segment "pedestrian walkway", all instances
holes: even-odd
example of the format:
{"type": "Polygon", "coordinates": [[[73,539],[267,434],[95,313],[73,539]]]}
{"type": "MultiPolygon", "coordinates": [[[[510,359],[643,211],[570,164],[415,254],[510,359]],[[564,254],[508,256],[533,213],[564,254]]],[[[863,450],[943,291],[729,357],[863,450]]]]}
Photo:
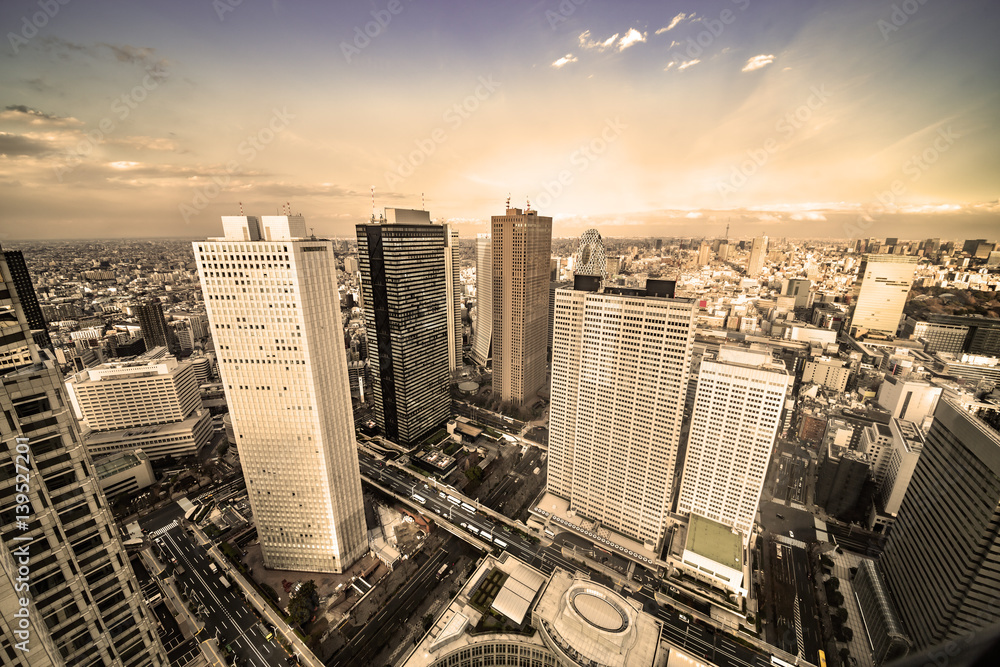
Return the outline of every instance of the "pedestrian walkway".
{"type": "Polygon", "coordinates": [[[161,528],[149,533],[149,538],[153,539],[160,536],[177,527],[179,523],[175,520],[169,524],[161,528]]]}

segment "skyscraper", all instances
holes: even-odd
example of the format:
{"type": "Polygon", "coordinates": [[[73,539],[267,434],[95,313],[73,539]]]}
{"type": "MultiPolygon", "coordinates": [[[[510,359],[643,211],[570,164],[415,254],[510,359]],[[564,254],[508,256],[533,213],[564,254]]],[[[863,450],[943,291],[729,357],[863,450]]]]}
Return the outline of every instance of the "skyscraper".
{"type": "Polygon", "coordinates": [[[474,360],[481,366],[485,367],[492,354],[493,312],[492,255],[491,234],[478,234],[476,252],[476,293],[477,301],[476,306],[477,316],[475,326],[475,335],[472,352],[474,360]]]}
{"type": "Polygon", "coordinates": [[[69,409],[58,371],[51,358],[34,344],[4,257],[0,257],[0,349],[27,344],[33,363],[5,373],[0,384],[0,408],[7,417],[0,421],[0,530],[4,537],[0,553],[0,646],[3,664],[44,667],[62,665],[168,666],[167,658],[126,556],[97,477],[69,409]]]}
{"type": "Polygon", "coordinates": [[[508,208],[503,216],[492,216],[493,354],[493,393],[506,403],[521,405],[531,400],[545,382],[547,365],[547,317],[552,218],[538,215],[537,211],[508,208]]]}
{"type": "Polygon", "coordinates": [[[455,321],[450,307],[453,247],[449,226],[431,223],[429,212],[388,208],[384,221],[357,225],[361,287],[364,297],[365,326],[368,333],[376,420],[380,429],[390,441],[406,446],[415,444],[450,418],[450,358],[455,352],[451,331],[455,321]]]}
{"type": "Polygon", "coordinates": [[[904,628],[920,649],[933,646],[996,623],[1000,585],[997,569],[1000,558],[1000,536],[997,529],[1000,512],[1000,434],[997,430],[998,412],[996,403],[959,404],[946,398],[939,402],[932,425],[926,437],[879,566],[904,628]]]}
{"type": "Polygon", "coordinates": [[[273,569],[342,572],[367,551],[366,530],[336,276],[332,241],[307,238],[304,218],[297,216],[263,216],[264,232],[257,217],[223,216],[225,236],[192,243],[193,247],[251,505],[260,538],[265,565],[273,569]]]}
{"type": "Polygon", "coordinates": [[[855,336],[867,332],[895,336],[909,290],[913,282],[915,267],[918,258],[914,256],[868,254],[864,256],[860,265],[856,285],[859,289],[850,326],[851,335],[855,336]]]}
{"type": "Polygon", "coordinates": [[[699,250],[697,262],[699,267],[703,267],[709,263],[710,247],[706,241],[702,241],[700,245],[699,250]]]}
{"type": "Polygon", "coordinates": [[[463,366],[463,343],[461,313],[461,292],[459,238],[458,230],[449,225],[445,224],[445,250],[444,257],[446,281],[446,298],[448,322],[449,370],[453,373],[463,366]]]}
{"type": "Polygon", "coordinates": [[[156,347],[166,347],[171,355],[175,355],[180,352],[172,332],[167,325],[160,301],[156,299],[145,299],[136,304],[135,309],[147,350],[151,350],[156,347]]]}
{"type": "Polygon", "coordinates": [[[577,260],[574,270],[574,275],[580,275],[604,277],[606,269],[606,256],[602,238],[597,229],[588,229],[582,234],[577,255],[577,260]]]}
{"type": "Polygon", "coordinates": [[[15,250],[6,250],[4,253],[11,276],[12,282],[28,324],[33,333],[33,338],[40,347],[51,347],[51,341],[47,329],[47,324],[41,310],[33,284],[22,252],[15,250]]]}
{"type": "Polygon", "coordinates": [[[715,360],[703,358],[699,371],[677,510],[683,514],[695,513],[741,531],[745,545],[750,536],[767,469],[781,417],[790,378],[782,365],[773,362],[770,351],[722,346],[715,360]]]}
{"type": "Polygon", "coordinates": [[[758,276],[762,270],[764,261],[767,251],[768,240],[767,236],[761,236],[753,239],[747,266],[747,276],[754,278],[758,276]]]}
{"type": "Polygon", "coordinates": [[[577,277],[576,288],[557,290],[553,341],[548,470],[548,492],[569,500],[570,510],[658,550],[662,544],[669,511],[694,334],[695,305],[689,300],[668,298],[672,291],[655,289],[665,281],[647,281],[647,290],[598,290],[597,280],[577,277]]]}

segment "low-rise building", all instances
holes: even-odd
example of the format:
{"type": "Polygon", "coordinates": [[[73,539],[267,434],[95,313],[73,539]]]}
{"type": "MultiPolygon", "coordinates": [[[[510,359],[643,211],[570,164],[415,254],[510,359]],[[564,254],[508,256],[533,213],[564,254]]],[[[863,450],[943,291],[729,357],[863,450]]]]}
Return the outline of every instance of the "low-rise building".
{"type": "Polygon", "coordinates": [[[95,460],[94,465],[101,489],[105,492],[107,497],[112,498],[122,493],[134,492],[151,486],[157,481],[151,465],[149,457],[140,449],[129,452],[123,452],[95,460]]]}

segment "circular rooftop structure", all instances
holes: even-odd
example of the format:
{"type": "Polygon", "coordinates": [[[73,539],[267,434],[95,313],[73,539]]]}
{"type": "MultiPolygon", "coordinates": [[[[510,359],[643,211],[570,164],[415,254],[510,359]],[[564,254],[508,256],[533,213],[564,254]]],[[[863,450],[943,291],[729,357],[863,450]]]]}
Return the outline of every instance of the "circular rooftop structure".
{"type": "Polygon", "coordinates": [[[461,392],[468,394],[474,393],[478,390],[480,385],[476,382],[472,381],[467,381],[459,384],[458,387],[461,392]]]}
{"type": "Polygon", "coordinates": [[[589,587],[582,587],[570,591],[570,602],[575,612],[585,621],[594,627],[605,632],[616,633],[624,632],[628,627],[629,622],[627,614],[613,598],[599,591],[589,587]]]}

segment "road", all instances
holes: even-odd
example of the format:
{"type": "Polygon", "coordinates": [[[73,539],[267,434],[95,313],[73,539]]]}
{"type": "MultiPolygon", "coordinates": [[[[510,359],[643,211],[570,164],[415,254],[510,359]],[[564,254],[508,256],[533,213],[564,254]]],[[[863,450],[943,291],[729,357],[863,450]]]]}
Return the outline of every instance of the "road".
{"type": "Polygon", "coordinates": [[[176,578],[177,587],[199,606],[198,611],[206,626],[202,632],[205,639],[215,636],[220,647],[230,646],[234,654],[243,660],[242,664],[264,667],[284,664],[289,656],[273,637],[270,641],[266,640],[258,620],[234,585],[225,586],[221,580],[221,571],[213,573],[209,565],[213,560],[188,532],[175,522],[150,531],[149,535],[154,541],[154,552],[162,562],[168,562],[184,569],[176,578]]]}

